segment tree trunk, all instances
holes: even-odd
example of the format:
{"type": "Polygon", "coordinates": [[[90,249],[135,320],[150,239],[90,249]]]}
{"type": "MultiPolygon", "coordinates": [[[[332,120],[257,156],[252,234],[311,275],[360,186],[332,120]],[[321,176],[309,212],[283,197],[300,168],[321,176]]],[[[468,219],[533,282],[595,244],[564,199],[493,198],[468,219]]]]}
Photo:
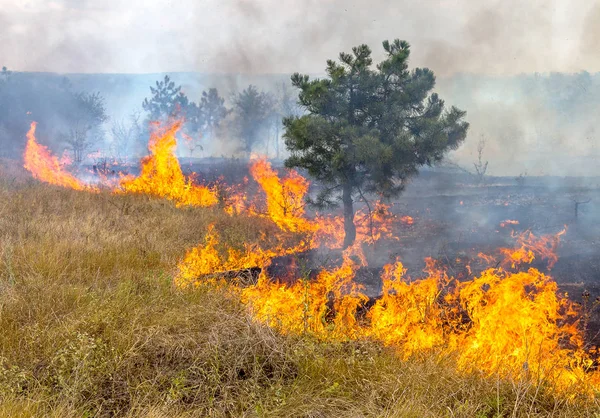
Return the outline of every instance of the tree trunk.
{"type": "Polygon", "coordinates": [[[342,197],[344,209],[344,230],[345,234],[343,248],[346,249],[354,243],[356,236],[356,228],[354,222],[354,213],[352,195],[352,185],[348,183],[343,185],[343,193],[342,197]]]}
{"type": "Polygon", "coordinates": [[[280,156],[279,143],[280,139],[279,134],[280,126],[279,128],[279,123],[277,123],[276,126],[275,142],[276,150],[276,160],[279,160],[280,156]]]}

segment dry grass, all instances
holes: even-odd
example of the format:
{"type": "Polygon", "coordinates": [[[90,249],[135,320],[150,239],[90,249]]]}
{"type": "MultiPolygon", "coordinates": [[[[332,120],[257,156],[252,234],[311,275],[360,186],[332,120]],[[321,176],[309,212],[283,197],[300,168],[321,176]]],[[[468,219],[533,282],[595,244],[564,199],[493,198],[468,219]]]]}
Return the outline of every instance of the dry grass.
{"type": "Polygon", "coordinates": [[[239,302],[222,291],[206,288],[182,292],[173,288],[170,281],[177,262],[188,248],[201,241],[209,223],[216,222],[224,240],[236,246],[259,238],[260,232],[274,227],[265,222],[224,215],[221,211],[206,209],[177,209],[167,202],[132,196],[93,195],[55,188],[6,176],[0,177],[0,416],[15,417],[147,416],[152,417],[197,416],[324,417],[328,416],[443,417],[545,416],[567,417],[600,416],[595,401],[569,403],[541,387],[455,373],[450,359],[425,358],[402,362],[390,351],[370,342],[323,345],[310,337],[284,337],[251,320],[239,302]]]}

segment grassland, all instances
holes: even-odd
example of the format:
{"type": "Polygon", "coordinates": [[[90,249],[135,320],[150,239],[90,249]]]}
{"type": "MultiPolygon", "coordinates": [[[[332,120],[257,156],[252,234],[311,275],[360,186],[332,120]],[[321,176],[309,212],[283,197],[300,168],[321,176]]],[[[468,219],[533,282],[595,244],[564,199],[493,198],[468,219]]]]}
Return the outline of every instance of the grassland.
{"type": "Polygon", "coordinates": [[[465,375],[455,372],[451,358],[425,357],[401,361],[392,351],[370,341],[324,344],[307,335],[297,337],[283,336],[252,320],[243,305],[224,290],[205,287],[187,291],[176,290],[171,284],[176,265],[188,249],[201,241],[209,223],[215,223],[227,245],[238,246],[258,239],[261,232],[274,227],[266,221],[228,216],[218,209],[177,209],[170,203],[141,196],[114,196],[106,193],[92,194],[55,188],[22,178],[4,165],[0,173],[0,417],[90,417],[94,416],[159,417],[185,416],[312,417],[457,417],[544,416],[567,417],[600,416],[596,400],[570,401],[555,395],[550,389],[523,382],[511,382],[475,374],[465,375]]]}

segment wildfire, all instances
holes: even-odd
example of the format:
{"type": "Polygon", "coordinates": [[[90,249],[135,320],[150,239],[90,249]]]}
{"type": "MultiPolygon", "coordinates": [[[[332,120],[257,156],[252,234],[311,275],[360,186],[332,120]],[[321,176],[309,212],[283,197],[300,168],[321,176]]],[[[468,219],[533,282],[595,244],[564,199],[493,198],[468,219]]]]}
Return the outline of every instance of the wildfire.
{"type": "Polygon", "coordinates": [[[33,121],[27,134],[27,142],[24,155],[24,167],[36,178],[47,183],[77,190],[86,190],[91,191],[95,189],[88,186],[68,172],[64,170],[62,162],[54,155],[50,152],[48,148],[38,143],[35,136],[37,123],[33,121]]]}
{"type": "Polygon", "coordinates": [[[359,246],[352,246],[344,252],[342,266],[331,271],[322,270],[314,280],[299,279],[291,287],[270,281],[266,275],[262,275],[256,285],[242,289],[242,300],[247,303],[256,318],[285,333],[297,333],[310,332],[318,336],[336,339],[344,339],[361,335],[362,330],[358,323],[356,313],[358,308],[364,305],[368,298],[360,292],[361,287],[353,281],[357,269],[361,264],[354,260],[352,256],[356,255],[364,261],[364,257],[361,256],[359,246]]]}
{"type": "MultiPolygon", "coordinates": [[[[382,277],[382,296],[369,311],[370,327],[368,331],[369,335],[387,345],[392,345],[396,347],[402,357],[407,358],[417,353],[421,353],[436,347],[443,347],[446,342],[444,324],[444,311],[442,306],[439,302],[441,288],[449,282],[448,276],[433,269],[429,269],[429,277],[424,279],[411,282],[405,280],[406,272],[401,262],[397,261],[394,265],[388,265],[384,266],[382,277]]],[[[432,266],[432,261],[428,259],[428,264],[432,266]]]]}
{"type": "MultiPolygon", "coordinates": [[[[189,253],[181,264],[179,279],[192,276],[196,282],[202,281],[202,274],[209,276],[224,269],[255,266],[263,267],[257,282],[246,286],[235,286],[243,302],[248,305],[255,318],[285,333],[308,333],[327,341],[368,338],[395,348],[403,358],[434,352],[443,355],[456,356],[458,369],[469,371],[478,371],[503,377],[544,381],[560,390],[566,390],[578,385],[591,391],[599,377],[589,371],[593,362],[584,349],[583,339],[578,320],[580,313],[570,301],[557,293],[557,285],[550,277],[533,268],[522,271],[509,271],[533,260],[538,255],[547,259],[550,266],[556,261],[552,254],[565,230],[554,236],[536,237],[530,233],[515,235],[518,244],[515,249],[501,249],[500,253],[506,258],[503,267],[491,267],[480,274],[459,282],[431,259],[427,259],[426,277],[412,281],[400,260],[382,268],[382,295],[367,309],[369,299],[355,281],[355,274],[367,264],[359,243],[344,252],[342,266],[331,269],[324,269],[313,279],[299,277],[289,286],[267,277],[264,269],[274,255],[285,252],[280,249],[268,251],[248,247],[242,252],[228,251],[225,259],[218,256],[214,234],[211,229],[206,245],[189,253]],[[529,256],[521,257],[523,250],[529,256]]],[[[485,260],[493,264],[495,258],[479,254],[485,260]]]]}
{"type": "MultiPolygon", "coordinates": [[[[150,156],[143,158],[141,176],[122,178],[115,191],[121,193],[141,193],[170,199],[178,205],[211,206],[218,203],[217,192],[227,195],[223,200],[226,213],[266,217],[279,227],[281,235],[274,237],[272,245],[247,244],[242,248],[225,248],[215,227],[210,226],[202,244],[188,251],[179,264],[174,282],[177,287],[192,287],[204,283],[225,285],[245,303],[255,319],[288,334],[308,333],[323,341],[345,341],[351,339],[369,339],[394,348],[402,358],[407,358],[430,353],[450,356],[455,359],[457,368],[464,371],[476,371],[505,378],[542,382],[559,390],[577,389],[578,393],[590,393],[600,389],[600,374],[591,371],[592,359],[585,349],[579,321],[581,314],[576,306],[558,293],[556,283],[547,275],[529,266],[536,259],[546,260],[550,269],[557,261],[556,249],[566,229],[553,236],[537,237],[530,231],[512,235],[516,242],[515,248],[500,248],[496,255],[479,254],[479,258],[487,263],[487,269],[475,276],[468,267],[468,277],[459,281],[431,259],[426,259],[425,276],[415,279],[409,277],[400,259],[383,267],[381,271],[382,290],[378,299],[369,299],[355,279],[357,275],[368,264],[361,248],[381,239],[394,239],[392,228],[395,224],[414,225],[413,217],[393,215],[390,206],[379,202],[372,208],[361,209],[356,213],[357,243],[346,250],[336,267],[323,268],[310,277],[297,277],[288,284],[280,283],[266,272],[274,257],[293,254],[324,246],[339,249],[343,240],[343,221],[342,217],[318,215],[311,219],[306,216],[304,202],[310,183],[294,170],[281,179],[265,159],[253,159],[249,171],[264,192],[265,202],[249,199],[234,186],[214,189],[199,185],[184,176],[175,154],[176,136],[182,122],[176,122],[165,128],[156,127],[149,141],[150,156]],[[257,276],[251,283],[230,279],[245,268],[257,276]],[[292,246],[285,245],[284,233],[304,234],[307,238],[292,246]]],[[[60,160],[36,142],[34,122],[27,135],[25,166],[35,177],[49,183],[80,190],[94,190],[63,169],[60,160]]],[[[506,220],[500,226],[517,225],[518,221],[506,220]]]]}
{"type": "MultiPolygon", "coordinates": [[[[390,206],[381,202],[377,202],[372,210],[366,209],[361,209],[356,212],[354,221],[356,225],[356,241],[361,243],[372,244],[382,239],[397,240],[398,238],[394,236],[392,228],[397,218],[390,210],[390,206]]],[[[330,248],[340,248],[344,240],[344,221],[342,216],[329,216],[317,215],[313,221],[314,225],[314,232],[311,243],[311,248],[319,248],[323,246],[330,248]]],[[[404,223],[403,218],[399,218],[399,222],[404,223]]]]}
{"type": "MultiPolygon", "coordinates": [[[[101,172],[94,173],[105,187],[116,193],[136,193],[165,198],[174,201],[177,206],[195,206],[204,207],[216,205],[221,197],[223,208],[228,214],[245,214],[270,218],[283,232],[303,233],[308,235],[308,244],[312,249],[324,246],[331,248],[341,248],[344,235],[343,218],[338,216],[317,216],[313,219],[306,218],[305,199],[310,185],[309,181],[292,169],[285,177],[279,178],[278,174],[264,158],[254,158],[250,166],[250,173],[264,192],[265,201],[249,200],[238,185],[218,185],[214,188],[196,184],[193,180],[184,176],[175,153],[177,143],[176,136],[181,126],[182,121],[176,121],[165,127],[154,122],[148,146],[151,154],[141,159],[141,174],[137,176],[122,176],[118,179],[109,179],[101,172]]],[[[60,160],[43,147],[36,143],[33,135],[35,124],[27,135],[29,140],[25,157],[25,167],[42,181],[78,190],[95,190],[64,170],[63,164],[70,161],[65,158],[60,160]]],[[[372,243],[382,238],[393,239],[392,226],[395,217],[388,206],[380,202],[371,210],[360,210],[356,212],[357,238],[359,242],[372,243]]],[[[401,217],[399,222],[409,225],[414,221],[410,216],[401,217]]]]}
{"type": "MultiPolygon", "coordinates": [[[[311,236],[310,247],[317,248],[324,246],[331,248],[341,248],[344,237],[344,225],[342,216],[317,216],[313,219],[306,218],[305,211],[305,198],[310,185],[309,181],[293,170],[289,171],[286,177],[280,179],[276,172],[264,158],[255,158],[250,167],[251,174],[255,180],[261,187],[265,195],[266,211],[262,211],[258,209],[259,204],[255,203],[250,207],[249,213],[254,215],[265,216],[271,220],[283,231],[306,233],[311,236]]],[[[383,238],[394,239],[392,225],[395,218],[388,205],[378,201],[372,210],[364,209],[357,211],[354,222],[357,226],[357,241],[370,244],[383,238]]],[[[229,213],[233,212],[241,213],[238,195],[232,200],[234,205],[226,208],[229,213]]],[[[401,223],[410,224],[414,221],[411,217],[406,216],[399,219],[401,223]]]]}
{"type": "Polygon", "coordinates": [[[260,247],[247,245],[244,252],[230,248],[226,250],[227,256],[222,256],[218,248],[220,241],[220,237],[213,225],[210,225],[205,239],[205,243],[198,246],[189,251],[179,266],[179,273],[175,278],[175,284],[180,287],[200,284],[198,279],[212,274],[234,270],[238,270],[256,267],[264,268],[268,265],[273,257],[281,253],[281,251],[271,250],[263,251],[260,247]]]}
{"type": "Polygon", "coordinates": [[[218,200],[215,192],[207,187],[195,184],[184,176],[177,158],[174,152],[177,143],[175,135],[181,126],[181,121],[178,121],[163,129],[155,123],[148,146],[151,154],[143,158],[141,162],[142,166],[141,174],[137,177],[125,177],[120,183],[121,192],[146,194],[166,198],[175,202],[177,206],[189,205],[206,207],[217,204],[218,200]]]}
{"type": "Polygon", "coordinates": [[[458,297],[461,307],[470,320],[470,327],[458,341],[459,367],[470,370],[479,369],[489,374],[499,374],[505,377],[543,379],[563,389],[583,377],[585,370],[592,366],[583,349],[583,338],[577,326],[577,312],[568,300],[557,297],[557,284],[547,276],[532,268],[524,272],[510,273],[495,269],[487,269],[481,276],[459,286],[458,297]]]}

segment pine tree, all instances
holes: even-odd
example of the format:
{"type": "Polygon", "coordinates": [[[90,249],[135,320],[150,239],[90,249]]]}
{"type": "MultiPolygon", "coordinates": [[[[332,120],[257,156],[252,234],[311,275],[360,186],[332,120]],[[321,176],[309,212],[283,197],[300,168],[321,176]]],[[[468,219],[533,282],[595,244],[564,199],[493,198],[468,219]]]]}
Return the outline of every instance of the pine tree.
{"type": "Polygon", "coordinates": [[[435,85],[435,73],[425,68],[407,69],[411,46],[405,41],[382,42],[387,57],[373,69],[370,47],[363,45],[353,48],[352,53],[340,53],[339,62],[327,60],[327,78],[310,80],[309,76],[296,73],[292,77],[292,85],[299,89],[299,103],[307,110],[304,116],[284,118],[285,142],[291,154],[285,166],[306,169],[308,173],[329,186],[317,196],[316,204],[334,203],[333,196],[341,196],[344,208],[345,248],[355,241],[356,231],[354,223],[354,200],[356,195],[376,194],[383,197],[391,197],[400,194],[409,178],[417,174],[419,167],[440,161],[448,150],[455,149],[464,141],[469,125],[463,119],[466,113],[454,107],[446,110],[444,102],[432,91],[435,85]]]}
{"type": "Polygon", "coordinates": [[[260,92],[255,86],[251,85],[235,96],[234,101],[235,123],[237,134],[241,141],[242,150],[249,156],[256,144],[266,139],[265,129],[272,111],[274,103],[273,97],[267,93],[260,92]]]}

